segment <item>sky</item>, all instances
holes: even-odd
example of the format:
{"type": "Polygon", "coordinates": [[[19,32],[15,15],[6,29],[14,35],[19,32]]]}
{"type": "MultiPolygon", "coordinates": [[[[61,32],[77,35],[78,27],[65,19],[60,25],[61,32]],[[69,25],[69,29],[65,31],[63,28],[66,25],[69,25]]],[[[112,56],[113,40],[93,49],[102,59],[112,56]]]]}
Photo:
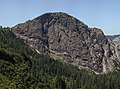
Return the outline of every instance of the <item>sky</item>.
{"type": "Polygon", "coordinates": [[[0,25],[5,26],[3,27],[9,26],[7,27],[12,27],[20,23],[22,23],[28,20],[31,20],[36,17],[48,12],[64,12],[69,14],[75,17],[86,24],[90,27],[96,27],[102,29],[105,34],[108,35],[120,34],[120,0],[0,0],[0,25]]]}

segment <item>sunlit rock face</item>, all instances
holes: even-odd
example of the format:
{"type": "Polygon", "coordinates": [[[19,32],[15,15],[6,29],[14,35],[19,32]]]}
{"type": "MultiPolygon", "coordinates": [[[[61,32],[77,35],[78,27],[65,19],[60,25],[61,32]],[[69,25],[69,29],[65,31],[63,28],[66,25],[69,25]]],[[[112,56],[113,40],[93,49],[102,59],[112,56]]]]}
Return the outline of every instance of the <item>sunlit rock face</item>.
{"type": "Polygon", "coordinates": [[[76,18],[65,13],[60,12],[58,13],[47,13],[40,16],[32,20],[27,21],[24,23],[19,24],[12,28],[14,29],[12,30],[16,36],[21,38],[22,39],[33,48],[34,48],[40,53],[46,53],[52,55],[54,55],[64,60],[69,63],[74,65],[81,69],[83,69],[83,68],[94,72],[95,73],[106,73],[114,71],[119,70],[119,54],[120,54],[117,47],[115,43],[109,40],[104,34],[101,29],[95,28],[90,28],[82,22],[77,19],[76,18]]]}

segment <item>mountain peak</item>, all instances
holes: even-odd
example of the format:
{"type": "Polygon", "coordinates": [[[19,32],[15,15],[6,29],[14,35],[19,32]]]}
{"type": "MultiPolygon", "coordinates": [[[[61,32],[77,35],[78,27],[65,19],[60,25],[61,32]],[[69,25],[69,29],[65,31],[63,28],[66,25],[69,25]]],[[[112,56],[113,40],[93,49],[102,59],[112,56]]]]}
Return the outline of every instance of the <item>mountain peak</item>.
{"type": "Polygon", "coordinates": [[[65,23],[63,24],[72,23],[81,23],[81,25],[88,26],[86,25],[85,24],[74,17],[66,13],[62,12],[55,12],[51,13],[47,13],[43,14],[40,16],[34,19],[35,20],[42,21],[43,23],[47,22],[51,23],[49,22],[54,20],[55,23],[56,19],[58,23],[65,23]]]}
{"type": "Polygon", "coordinates": [[[13,27],[13,31],[16,35],[17,36],[24,40],[26,43],[35,49],[40,53],[46,53],[51,55],[55,55],[61,59],[63,59],[67,62],[76,66],[81,69],[81,68],[85,68],[93,71],[97,73],[103,73],[110,72],[116,70],[117,66],[113,63],[113,60],[110,61],[109,59],[119,59],[114,52],[115,50],[114,48],[107,39],[104,34],[102,30],[97,28],[88,28],[88,26],[74,17],[65,13],[61,12],[56,12],[54,13],[46,13],[32,20],[28,21],[25,23],[20,24],[13,27]]]}

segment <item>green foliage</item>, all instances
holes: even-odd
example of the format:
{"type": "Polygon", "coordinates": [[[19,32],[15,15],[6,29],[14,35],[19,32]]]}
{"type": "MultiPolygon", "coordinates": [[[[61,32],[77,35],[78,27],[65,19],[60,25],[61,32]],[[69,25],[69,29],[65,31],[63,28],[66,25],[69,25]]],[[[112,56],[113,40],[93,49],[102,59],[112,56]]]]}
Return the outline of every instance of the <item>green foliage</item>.
{"type": "Polygon", "coordinates": [[[0,32],[0,89],[120,89],[120,72],[116,72],[108,74],[96,75],[88,72],[84,70],[80,70],[77,68],[71,65],[64,62],[58,61],[60,60],[55,60],[48,55],[40,54],[38,54],[35,50],[30,48],[29,46],[24,43],[24,41],[18,38],[9,30],[7,30],[1,29],[0,32]]]}

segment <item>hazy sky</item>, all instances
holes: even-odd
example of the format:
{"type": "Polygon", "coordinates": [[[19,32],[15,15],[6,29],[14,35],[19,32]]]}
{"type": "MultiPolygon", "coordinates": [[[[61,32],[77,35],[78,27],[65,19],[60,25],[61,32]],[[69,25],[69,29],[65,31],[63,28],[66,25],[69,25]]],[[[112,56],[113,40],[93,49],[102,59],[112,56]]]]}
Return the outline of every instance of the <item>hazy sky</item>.
{"type": "Polygon", "coordinates": [[[90,27],[97,27],[102,29],[105,33],[106,34],[120,34],[120,0],[0,0],[0,25],[5,26],[9,26],[11,27],[19,23],[24,22],[27,20],[32,19],[44,13],[49,12],[65,12],[77,18],[86,24],[90,27]]]}

